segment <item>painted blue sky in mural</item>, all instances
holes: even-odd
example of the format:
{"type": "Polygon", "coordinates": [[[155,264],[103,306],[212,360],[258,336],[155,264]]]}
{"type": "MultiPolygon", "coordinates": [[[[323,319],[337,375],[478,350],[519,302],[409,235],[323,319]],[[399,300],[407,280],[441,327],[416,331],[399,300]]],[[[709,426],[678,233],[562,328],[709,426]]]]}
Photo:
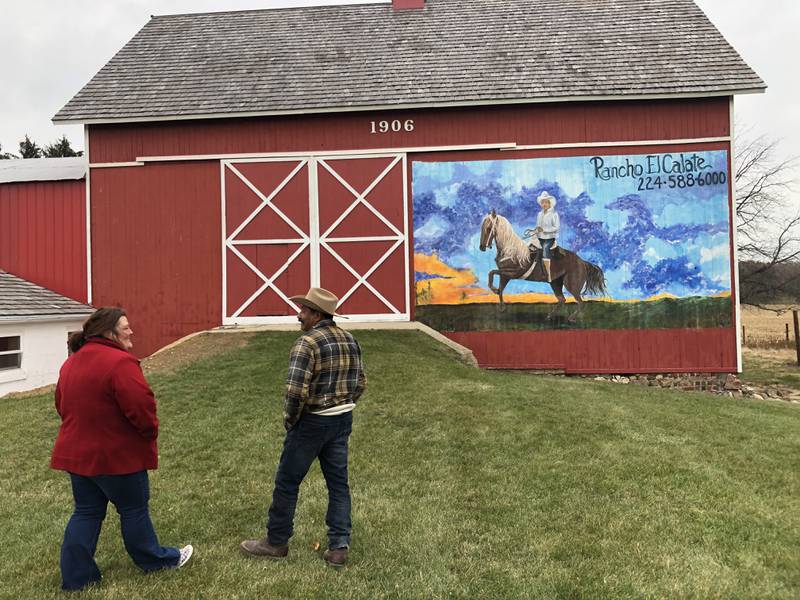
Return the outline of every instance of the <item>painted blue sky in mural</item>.
{"type": "MultiPolygon", "coordinates": [[[[558,243],[603,268],[610,296],[617,299],[638,299],[665,292],[679,297],[712,295],[730,291],[730,274],[727,152],[723,151],[691,152],[660,154],[601,156],[436,163],[413,162],[415,252],[438,255],[446,264],[459,269],[471,268],[479,278],[478,286],[485,287],[488,271],[494,268],[494,251],[479,252],[480,222],[492,208],[507,218],[521,236],[526,228],[534,228],[539,207],[535,200],[543,190],[556,197],[561,226],[558,243]]],[[[550,291],[546,283],[512,281],[506,292],[550,291]]]]}

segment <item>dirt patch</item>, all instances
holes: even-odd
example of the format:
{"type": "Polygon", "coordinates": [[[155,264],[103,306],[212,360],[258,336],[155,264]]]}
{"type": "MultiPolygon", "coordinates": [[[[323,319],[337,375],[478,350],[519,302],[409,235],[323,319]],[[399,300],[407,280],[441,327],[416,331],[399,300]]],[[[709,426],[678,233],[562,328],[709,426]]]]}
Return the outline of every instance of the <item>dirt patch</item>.
{"type": "Polygon", "coordinates": [[[4,395],[0,396],[0,399],[25,398],[46,394],[54,394],[55,389],[55,384],[44,386],[30,390],[18,392],[10,392],[4,395]]]}
{"type": "Polygon", "coordinates": [[[254,334],[245,332],[206,333],[199,334],[171,347],[164,349],[142,361],[142,367],[145,374],[162,373],[170,373],[187,364],[235,349],[246,346],[254,334]]]}

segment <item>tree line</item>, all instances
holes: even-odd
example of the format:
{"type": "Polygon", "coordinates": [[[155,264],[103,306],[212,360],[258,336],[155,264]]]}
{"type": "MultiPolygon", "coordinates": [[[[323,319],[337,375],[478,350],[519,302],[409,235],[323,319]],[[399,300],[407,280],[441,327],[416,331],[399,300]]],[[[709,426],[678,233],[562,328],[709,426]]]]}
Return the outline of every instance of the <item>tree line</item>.
{"type": "Polygon", "coordinates": [[[783,305],[800,306],[800,262],[794,261],[777,264],[748,260],[739,260],[740,288],[740,303],[767,308],[783,305]]]}
{"type": "Polygon", "coordinates": [[[0,159],[14,159],[72,157],[76,157],[83,156],[83,151],[76,151],[72,148],[69,140],[65,135],[51,144],[41,147],[35,142],[30,139],[27,134],[19,144],[19,153],[15,154],[4,152],[0,144],[0,159]]]}

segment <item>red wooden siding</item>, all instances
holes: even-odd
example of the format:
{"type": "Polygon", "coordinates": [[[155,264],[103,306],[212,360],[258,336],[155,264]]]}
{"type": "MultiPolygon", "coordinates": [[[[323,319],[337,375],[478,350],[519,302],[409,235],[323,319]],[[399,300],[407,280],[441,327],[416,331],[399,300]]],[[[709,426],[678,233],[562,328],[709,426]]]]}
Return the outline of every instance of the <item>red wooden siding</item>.
{"type": "Polygon", "coordinates": [[[0,269],[79,301],[87,302],[86,254],[86,221],[85,217],[86,187],[84,180],[0,184],[0,269]]]}
{"type": "Polygon", "coordinates": [[[482,367],[524,369],[562,369],[569,373],[711,372],[735,372],[737,367],[736,338],[734,327],[726,328],[690,329],[592,330],[521,332],[444,332],[448,338],[471,349],[482,367]]]}
{"type": "MultiPolygon", "coordinates": [[[[92,163],[133,161],[138,157],[300,152],[355,151],[362,149],[516,143],[520,145],[573,144],[599,142],[691,139],[729,136],[729,97],[697,99],[617,102],[592,102],[309,115],[89,126],[92,163]],[[414,130],[371,134],[371,121],[414,120],[414,130]]],[[[137,342],[135,350],[141,357],[184,335],[219,325],[222,317],[222,239],[220,162],[214,160],[154,163],[145,166],[92,170],[92,228],[94,304],[122,304],[129,309],[137,342]]],[[[563,368],[570,372],[731,371],[737,367],[734,327],[723,329],[706,329],[521,332],[466,332],[445,334],[471,348],[482,365],[506,368],[563,368]]],[[[674,145],[615,148],[579,148],[505,152],[495,150],[417,154],[408,157],[409,168],[412,160],[467,160],[729,149],[727,142],[674,145]]],[[[404,299],[402,246],[367,279],[401,312],[404,299]]],[[[361,275],[391,246],[385,240],[372,242],[332,241],[330,246],[361,275]]],[[[347,206],[350,196],[320,167],[320,233],[335,220],[334,205],[347,206]]],[[[321,284],[344,294],[357,280],[324,246],[320,250],[321,284]]],[[[376,222],[361,205],[350,223],[342,221],[330,237],[386,236],[385,223],[376,222]]],[[[384,216],[400,230],[401,207],[382,201],[399,191],[403,179],[393,174],[371,196],[384,216]]],[[[363,285],[352,293],[349,302],[370,311],[386,311],[386,305],[363,285]]],[[[282,299],[266,298],[255,302],[246,315],[257,316],[283,306],[282,299]]],[[[367,176],[357,165],[329,158],[348,180],[367,176]]],[[[281,237],[288,232],[270,229],[278,222],[253,223],[255,237],[281,237]]],[[[259,285],[257,277],[246,286],[233,285],[226,290],[245,301],[259,285]]],[[[269,271],[275,261],[254,247],[250,259],[269,271]]],[[[308,248],[297,260],[301,272],[311,268],[308,248]]],[[[302,211],[290,203],[284,208],[300,221],[302,211]]],[[[409,231],[409,252],[413,253],[413,234],[409,231]]],[[[244,263],[227,261],[229,270],[244,263]]],[[[405,181],[411,191],[411,168],[405,181]]],[[[297,287],[279,279],[280,287],[297,287]]],[[[409,193],[409,224],[413,206],[409,193]]],[[[253,278],[246,268],[240,275],[253,278]]]]}
{"type": "Polygon", "coordinates": [[[546,104],[307,115],[274,117],[165,122],[161,123],[90,126],[90,155],[93,163],[133,161],[138,157],[244,153],[350,150],[356,149],[462,145],[513,142],[520,144],[552,144],[642,140],[660,140],[727,136],[730,132],[728,97],[699,99],[546,104]],[[410,119],[414,121],[414,130],[371,134],[371,123],[383,120],[403,122],[410,119]]]}
{"type": "Polygon", "coordinates": [[[189,333],[221,325],[221,256],[220,167],[218,161],[162,164],[131,168],[93,169],[91,175],[92,263],[93,300],[94,305],[122,305],[128,310],[134,332],[135,354],[144,356],[189,333]]]}

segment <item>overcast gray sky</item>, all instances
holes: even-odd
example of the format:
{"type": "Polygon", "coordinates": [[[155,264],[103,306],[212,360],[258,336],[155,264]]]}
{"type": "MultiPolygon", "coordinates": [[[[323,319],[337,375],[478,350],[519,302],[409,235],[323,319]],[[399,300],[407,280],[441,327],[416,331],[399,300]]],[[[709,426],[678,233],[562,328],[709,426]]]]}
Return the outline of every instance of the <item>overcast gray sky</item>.
{"type": "MultiPolygon", "coordinates": [[[[115,0],[16,0],[3,3],[4,15],[0,20],[0,41],[4,50],[0,65],[0,144],[4,151],[17,153],[19,141],[27,134],[41,146],[51,143],[65,133],[75,149],[83,149],[83,126],[54,126],[49,119],[149,20],[150,15],[308,5],[347,4],[366,0],[115,0]]],[[[737,123],[749,125],[753,131],[783,140],[781,150],[784,155],[800,155],[800,81],[796,62],[800,54],[800,3],[796,0],[695,0],[752,68],[765,80],[769,87],[765,94],[737,96],[735,102],[737,123]]]]}

